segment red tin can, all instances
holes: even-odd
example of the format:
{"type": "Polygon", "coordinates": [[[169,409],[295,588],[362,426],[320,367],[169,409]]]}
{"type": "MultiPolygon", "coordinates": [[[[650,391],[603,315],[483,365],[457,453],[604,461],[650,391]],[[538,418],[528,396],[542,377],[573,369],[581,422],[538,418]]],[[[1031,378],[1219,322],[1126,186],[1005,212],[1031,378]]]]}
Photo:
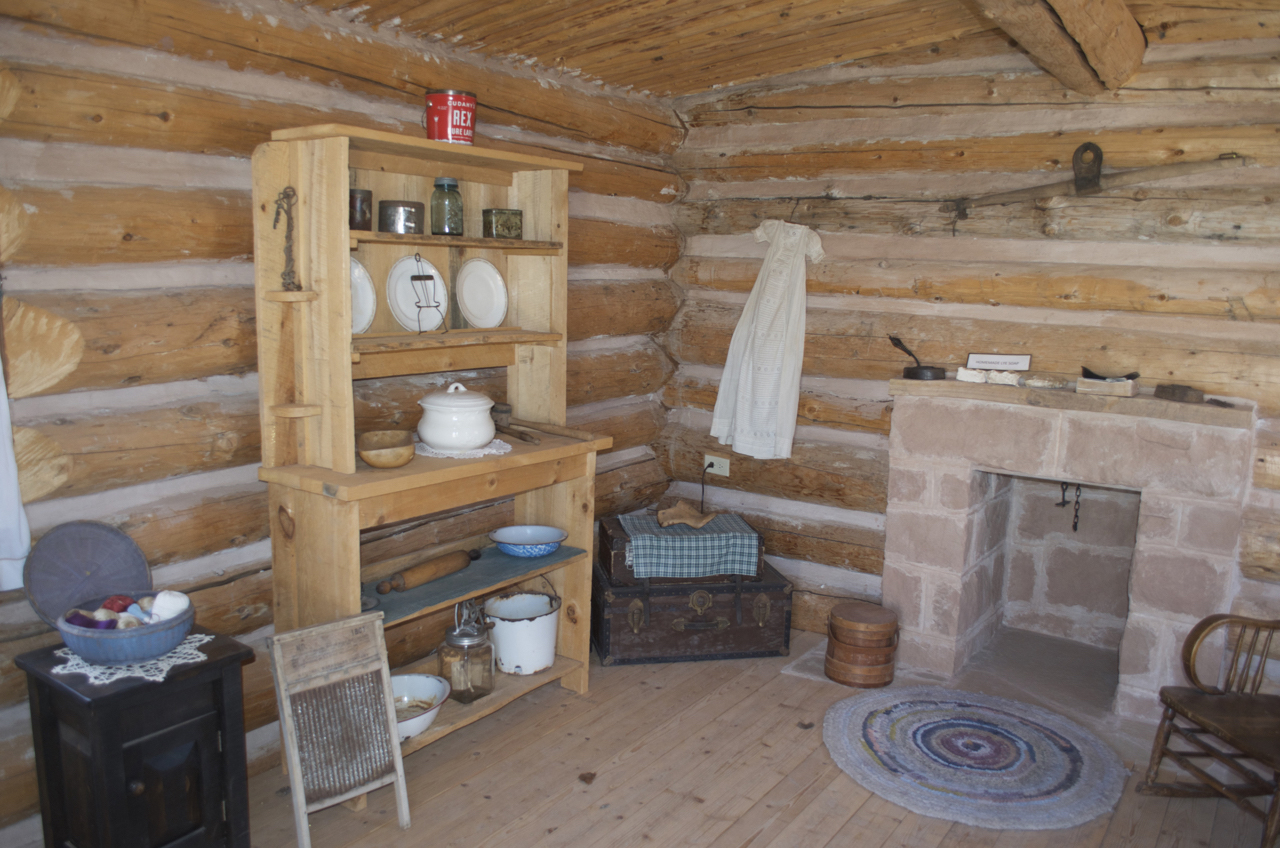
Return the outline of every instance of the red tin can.
{"type": "Polygon", "coordinates": [[[476,98],[473,93],[455,90],[430,90],[425,93],[426,106],[423,121],[429,139],[454,143],[472,144],[476,106],[476,98]]]}

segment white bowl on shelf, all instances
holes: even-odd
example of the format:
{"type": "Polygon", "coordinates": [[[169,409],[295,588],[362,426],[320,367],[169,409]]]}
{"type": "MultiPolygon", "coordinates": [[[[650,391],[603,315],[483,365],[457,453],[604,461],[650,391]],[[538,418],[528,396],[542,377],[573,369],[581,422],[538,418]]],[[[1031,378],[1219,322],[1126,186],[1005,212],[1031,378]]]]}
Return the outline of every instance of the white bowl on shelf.
{"type": "Polygon", "coordinates": [[[431,726],[451,691],[451,684],[440,676],[424,674],[405,674],[392,676],[392,690],[397,709],[397,728],[402,742],[425,731],[431,726]],[[402,719],[398,718],[415,700],[426,707],[420,711],[413,710],[402,719]]]}

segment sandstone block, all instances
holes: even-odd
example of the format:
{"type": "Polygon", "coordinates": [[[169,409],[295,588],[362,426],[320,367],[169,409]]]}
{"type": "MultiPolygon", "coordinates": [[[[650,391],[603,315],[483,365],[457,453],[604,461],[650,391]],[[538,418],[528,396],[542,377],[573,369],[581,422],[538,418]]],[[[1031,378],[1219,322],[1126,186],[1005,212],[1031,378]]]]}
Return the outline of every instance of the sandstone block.
{"type": "Polygon", "coordinates": [[[921,470],[899,468],[891,464],[888,483],[888,499],[890,503],[901,505],[926,505],[929,491],[929,475],[927,471],[921,470]]]}
{"type": "Polygon", "coordinates": [[[1117,687],[1113,710],[1118,715],[1150,724],[1153,735],[1163,711],[1158,696],[1158,690],[1150,690],[1122,685],[1117,687]]]}
{"type": "Polygon", "coordinates": [[[970,531],[967,558],[972,561],[984,558],[993,551],[1004,546],[1007,540],[1010,521],[1011,503],[1009,499],[1004,498],[986,502],[984,507],[972,513],[969,520],[970,531]]]}
{"type": "Polygon", "coordinates": [[[1092,611],[1123,618],[1128,611],[1129,578],[1133,556],[1125,552],[1120,554],[1092,548],[1055,547],[1049,550],[1045,559],[1045,602],[1051,606],[1078,607],[1082,612],[1092,611]]]}
{"type": "Polygon", "coordinates": [[[929,638],[926,634],[910,630],[900,630],[900,634],[895,659],[900,669],[909,669],[936,673],[949,678],[956,670],[956,650],[954,641],[945,641],[929,638]]]}
{"type": "Polygon", "coordinates": [[[1218,428],[1202,428],[1180,422],[1135,420],[1105,421],[1068,416],[1064,425],[1063,473],[1073,479],[1140,489],[1152,487],[1212,497],[1232,496],[1239,493],[1249,477],[1248,460],[1251,450],[1248,432],[1218,428]]]}
{"type": "Polygon", "coordinates": [[[1051,411],[1011,405],[983,406],[964,401],[952,401],[935,398],[926,399],[898,398],[895,402],[893,427],[890,434],[891,446],[918,456],[961,458],[996,469],[1005,469],[1042,477],[1049,467],[1057,415],[1051,411]]]}
{"type": "Polygon", "coordinates": [[[1145,606],[1151,610],[1199,618],[1225,609],[1227,605],[1228,569],[1219,562],[1201,554],[1169,549],[1146,549],[1141,546],[1135,552],[1132,577],[1132,599],[1134,607],[1145,606]]]}
{"type": "Polygon", "coordinates": [[[967,517],[905,510],[890,506],[886,513],[886,557],[895,556],[905,561],[947,570],[959,574],[963,567],[967,544],[967,517]]]}
{"type": "Polygon", "coordinates": [[[1183,506],[1178,539],[1179,546],[1225,556],[1234,556],[1238,545],[1243,518],[1242,510],[1238,505],[1195,502],[1187,502],[1183,506]]]}
{"type": "Polygon", "coordinates": [[[1153,491],[1142,492],[1139,509],[1138,534],[1143,538],[1166,544],[1174,544],[1177,536],[1180,513],[1179,502],[1153,491]]]}
{"type": "Polygon", "coordinates": [[[962,632],[959,626],[961,593],[959,580],[945,580],[936,575],[928,584],[925,606],[928,613],[925,631],[932,634],[954,637],[962,632]]]}
{"type": "Polygon", "coordinates": [[[1006,581],[1006,601],[1032,602],[1035,596],[1035,590],[1037,583],[1037,561],[1032,551],[1026,548],[1015,548],[1010,553],[1008,560],[1008,573],[1006,581]]]}
{"type": "Polygon", "coordinates": [[[893,611],[898,617],[900,627],[905,628],[920,629],[923,625],[923,580],[919,574],[912,573],[904,568],[886,562],[886,566],[881,582],[883,606],[893,611]]]}
{"type": "Polygon", "coordinates": [[[1129,619],[1120,643],[1119,662],[1119,671],[1122,676],[1137,677],[1149,675],[1157,666],[1156,654],[1159,643],[1158,634],[1151,624],[1134,615],[1129,619]]]}

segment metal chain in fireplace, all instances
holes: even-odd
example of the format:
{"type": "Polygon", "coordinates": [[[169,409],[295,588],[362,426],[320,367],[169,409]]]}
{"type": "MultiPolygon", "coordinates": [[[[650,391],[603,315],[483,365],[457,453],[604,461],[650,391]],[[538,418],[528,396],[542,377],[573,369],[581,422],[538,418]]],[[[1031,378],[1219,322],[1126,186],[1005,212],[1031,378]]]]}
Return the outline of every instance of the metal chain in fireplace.
{"type": "MultiPolygon", "coordinates": [[[[1074,509],[1072,527],[1073,532],[1078,531],[1082,489],[1081,485],[1077,484],[1075,487],[1075,494],[1074,509]]],[[[1067,494],[1070,484],[1066,482],[1061,482],[1062,500],[1054,505],[1063,508],[1069,504],[1067,494]]]]}

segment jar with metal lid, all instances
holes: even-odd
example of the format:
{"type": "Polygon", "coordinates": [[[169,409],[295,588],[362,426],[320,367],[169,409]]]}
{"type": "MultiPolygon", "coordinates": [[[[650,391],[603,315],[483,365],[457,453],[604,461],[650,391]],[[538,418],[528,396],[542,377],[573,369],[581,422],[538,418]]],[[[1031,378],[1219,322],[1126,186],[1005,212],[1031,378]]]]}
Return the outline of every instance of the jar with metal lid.
{"type": "Polygon", "coordinates": [[[456,179],[447,177],[435,178],[434,185],[435,187],[431,197],[431,227],[433,235],[463,235],[463,203],[456,179]]]}
{"type": "Polygon", "coordinates": [[[468,704],[492,692],[495,678],[495,664],[493,648],[488,638],[486,626],[480,621],[479,609],[472,600],[455,605],[455,626],[446,630],[445,639],[438,650],[439,676],[449,681],[451,688],[449,697],[463,704],[468,704]]]}

